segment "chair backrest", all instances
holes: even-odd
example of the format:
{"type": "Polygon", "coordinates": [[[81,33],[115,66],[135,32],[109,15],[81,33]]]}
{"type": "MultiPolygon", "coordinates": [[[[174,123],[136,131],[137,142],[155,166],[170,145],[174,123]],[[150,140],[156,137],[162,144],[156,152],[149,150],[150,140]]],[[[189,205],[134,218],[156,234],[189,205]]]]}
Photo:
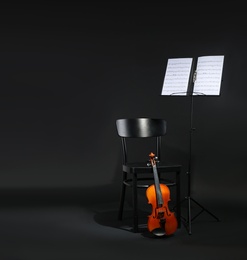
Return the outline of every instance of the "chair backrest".
{"type": "Polygon", "coordinates": [[[162,119],[152,118],[123,118],[121,119],[117,119],[116,122],[117,132],[119,136],[120,136],[122,140],[123,158],[123,162],[126,163],[127,161],[127,150],[126,139],[129,138],[155,138],[156,140],[156,157],[157,155],[160,161],[161,157],[161,142],[162,136],[166,135],[167,124],[166,120],[162,119]]]}

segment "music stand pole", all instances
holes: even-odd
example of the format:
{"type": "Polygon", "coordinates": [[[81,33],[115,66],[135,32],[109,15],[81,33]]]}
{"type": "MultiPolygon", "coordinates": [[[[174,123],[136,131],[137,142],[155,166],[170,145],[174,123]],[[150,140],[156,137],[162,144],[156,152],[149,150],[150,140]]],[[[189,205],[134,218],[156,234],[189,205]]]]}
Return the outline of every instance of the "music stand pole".
{"type": "MultiPolygon", "coordinates": [[[[187,212],[188,218],[185,224],[187,224],[187,230],[190,236],[192,234],[191,229],[191,225],[193,220],[197,217],[204,211],[205,211],[218,221],[220,221],[218,217],[217,217],[212,213],[200,204],[194,199],[191,196],[191,176],[192,148],[192,139],[193,131],[195,131],[195,129],[193,126],[193,108],[194,104],[193,103],[193,92],[192,92],[188,95],[190,95],[190,129],[189,148],[189,156],[188,169],[187,174],[186,172],[188,178],[187,195],[184,199],[185,200],[187,200],[187,207],[188,205],[187,212]],[[191,210],[191,202],[193,202],[202,209],[201,210],[197,215],[195,215],[192,219],[191,210]]],[[[205,94],[199,93],[194,93],[194,94],[198,94],[203,95],[205,94]]]]}

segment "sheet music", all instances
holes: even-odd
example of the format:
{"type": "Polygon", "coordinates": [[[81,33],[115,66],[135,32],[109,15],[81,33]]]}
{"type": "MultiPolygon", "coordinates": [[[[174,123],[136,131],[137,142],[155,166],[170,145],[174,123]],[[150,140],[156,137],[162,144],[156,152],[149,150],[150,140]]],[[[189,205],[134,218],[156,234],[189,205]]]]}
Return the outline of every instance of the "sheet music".
{"type": "Polygon", "coordinates": [[[222,78],[223,64],[224,60],[224,56],[201,56],[203,57],[198,57],[197,63],[196,74],[196,79],[194,83],[193,95],[196,95],[196,93],[200,93],[206,95],[218,95],[220,94],[220,90],[222,78]]]}
{"type": "Polygon", "coordinates": [[[162,91],[161,95],[187,95],[188,86],[192,63],[192,58],[171,58],[173,59],[168,59],[166,72],[165,74],[162,91]]]}

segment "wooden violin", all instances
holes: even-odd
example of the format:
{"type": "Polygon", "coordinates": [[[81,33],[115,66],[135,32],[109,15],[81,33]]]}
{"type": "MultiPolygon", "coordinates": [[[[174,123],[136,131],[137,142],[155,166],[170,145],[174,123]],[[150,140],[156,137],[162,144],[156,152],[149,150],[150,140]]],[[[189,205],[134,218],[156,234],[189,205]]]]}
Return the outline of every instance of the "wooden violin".
{"type": "Polygon", "coordinates": [[[152,153],[149,154],[151,164],[153,169],[154,179],[154,184],[149,186],[146,191],[146,196],[148,200],[148,203],[152,205],[152,213],[148,216],[148,220],[147,224],[148,230],[156,236],[171,235],[177,230],[178,224],[177,220],[174,213],[169,210],[168,203],[170,200],[170,191],[167,185],[159,183],[159,179],[157,169],[156,163],[157,157],[152,153]]]}

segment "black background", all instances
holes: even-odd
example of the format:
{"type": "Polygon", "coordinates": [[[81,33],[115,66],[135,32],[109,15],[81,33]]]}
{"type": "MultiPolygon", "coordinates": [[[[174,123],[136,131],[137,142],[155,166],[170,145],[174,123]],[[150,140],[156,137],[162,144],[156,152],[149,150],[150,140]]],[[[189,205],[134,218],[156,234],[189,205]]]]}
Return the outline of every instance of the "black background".
{"type": "Polygon", "coordinates": [[[1,91],[0,96],[0,191],[25,191],[67,189],[72,191],[79,190],[82,197],[89,193],[87,200],[98,199],[99,190],[107,198],[118,196],[121,171],[121,154],[120,141],[115,129],[115,119],[123,117],[149,117],[166,118],[168,125],[165,153],[167,162],[175,162],[183,165],[183,192],[186,192],[186,172],[188,163],[190,120],[190,97],[175,97],[161,96],[162,85],[168,58],[179,57],[196,57],[206,55],[225,55],[221,95],[214,97],[195,97],[193,119],[196,130],[193,134],[192,192],[199,197],[222,198],[239,202],[246,198],[246,105],[246,45],[247,41],[245,15],[229,6],[195,6],[191,4],[180,7],[178,2],[173,4],[125,2],[92,2],[78,3],[74,1],[57,3],[50,1],[46,4],[6,4],[1,7],[0,16],[1,39],[0,44],[1,91]]]}
{"type": "MultiPolygon", "coordinates": [[[[245,8],[230,2],[220,4],[205,2],[108,2],[45,1],[41,3],[1,4],[0,13],[0,222],[0,260],[29,260],[98,259],[103,256],[112,259],[140,258],[147,259],[158,257],[173,259],[216,259],[246,259],[246,251],[246,136],[247,128],[246,119],[247,101],[246,76],[247,40],[245,8]],[[190,97],[160,96],[168,58],[196,57],[204,55],[224,55],[223,77],[220,96],[198,96],[194,98],[193,121],[195,129],[192,140],[192,198],[196,199],[220,218],[220,223],[204,212],[192,225],[192,233],[190,237],[183,225],[171,238],[150,239],[150,235],[145,228],[139,233],[128,232],[132,223],[132,212],[126,208],[123,221],[117,221],[121,174],[121,143],[116,131],[115,120],[124,117],[154,117],[167,119],[167,132],[164,151],[167,163],[182,164],[181,182],[182,196],[186,195],[189,152],[190,118],[190,97]]],[[[151,150],[133,150],[140,158],[146,160],[151,150]]],[[[147,200],[143,197],[143,206],[147,207],[147,200]]],[[[146,213],[143,220],[146,225],[147,218],[146,213]]],[[[199,210],[193,205],[193,212],[199,210]]]]}

